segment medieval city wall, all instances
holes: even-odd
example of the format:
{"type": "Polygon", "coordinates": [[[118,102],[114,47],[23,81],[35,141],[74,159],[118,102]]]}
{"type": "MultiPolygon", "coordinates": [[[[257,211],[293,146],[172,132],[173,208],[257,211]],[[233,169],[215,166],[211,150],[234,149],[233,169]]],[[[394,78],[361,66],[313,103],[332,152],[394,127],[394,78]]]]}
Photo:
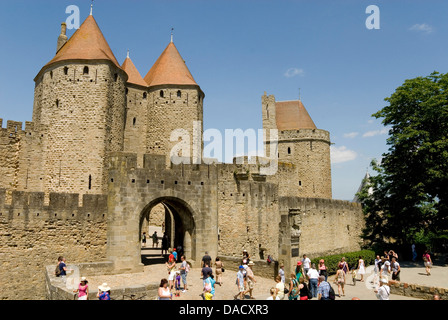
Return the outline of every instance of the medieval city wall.
{"type": "Polygon", "coordinates": [[[79,195],[73,194],[51,193],[48,206],[44,204],[44,192],[29,192],[13,191],[11,201],[6,201],[6,189],[0,189],[0,281],[2,288],[0,299],[45,299],[45,274],[44,265],[56,265],[58,256],[65,256],[68,263],[95,262],[106,259],[107,201],[106,195],[83,195],[83,206],[79,206],[79,195]]]}

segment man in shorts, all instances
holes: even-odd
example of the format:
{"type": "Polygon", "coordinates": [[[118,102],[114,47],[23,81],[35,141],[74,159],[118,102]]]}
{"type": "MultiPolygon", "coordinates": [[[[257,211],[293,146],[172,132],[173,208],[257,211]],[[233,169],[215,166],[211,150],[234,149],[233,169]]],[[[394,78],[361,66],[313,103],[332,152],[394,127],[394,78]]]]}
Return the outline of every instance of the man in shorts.
{"type": "Polygon", "coordinates": [[[245,287],[244,284],[244,273],[243,275],[244,268],[241,264],[239,267],[239,271],[237,273],[237,278],[236,283],[238,287],[238,292],[234,297],[234,298],[236,301],[238,296],[239,296],[239,300],[244,300],[245,287]]]}
{"type": "Polygon", "coordinates": [[[254,262],[250,260],[246,269],[246,276],[247,288],[248,288],[244,293],[244,295],[248,293],[250,294],[250,299],[256,299],[253,297],[253,293],[254,285],[256,282],[252,268],[252,267],[254,264],[254,262]]]}

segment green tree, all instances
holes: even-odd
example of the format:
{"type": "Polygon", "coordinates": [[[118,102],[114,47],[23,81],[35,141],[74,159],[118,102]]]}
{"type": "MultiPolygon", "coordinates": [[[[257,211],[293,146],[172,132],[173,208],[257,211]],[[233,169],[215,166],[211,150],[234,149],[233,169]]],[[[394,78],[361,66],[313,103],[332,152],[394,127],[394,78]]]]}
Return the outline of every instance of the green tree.
{"type": "Polygon", "coordinates": [[[436,236],[446,234],[448,229],[447,219],[448,205],[448,75],[435,72],[428,76],[407,80],[389,97],[384,100],[390,104],[371,116],[378,118],[383,118],[382,123],[389,128],[388,152],[383,154],[382,162],[372,161],[371,165],[376,174],[369,178],[359,196],[366,218],[366,226],[363,237],[372,244],[386,242],[392,238],[400,244],[408,243],[418,236],[422,238],[422,234],[436,236]]]}

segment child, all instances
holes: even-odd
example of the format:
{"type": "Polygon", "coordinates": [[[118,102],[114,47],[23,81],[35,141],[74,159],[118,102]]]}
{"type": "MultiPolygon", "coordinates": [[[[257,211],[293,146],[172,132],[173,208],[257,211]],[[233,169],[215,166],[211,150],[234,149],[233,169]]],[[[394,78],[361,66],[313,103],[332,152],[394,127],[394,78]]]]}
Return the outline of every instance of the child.
{"type": "Polygon", "coordinates": [[[176,271],[175,286],[176,291],[175,292],[175,296],[179,297],[180,295],[180,282],[181,278],[180,271],[176,271]]]}
{"type": "Polygon", "coordinates": [[[352,274],[352,278],[353,284],[355,287],[356,283],[356,273],[357,275],[356,270],[355,268],[352,268],[351,272],[352,274]]]}

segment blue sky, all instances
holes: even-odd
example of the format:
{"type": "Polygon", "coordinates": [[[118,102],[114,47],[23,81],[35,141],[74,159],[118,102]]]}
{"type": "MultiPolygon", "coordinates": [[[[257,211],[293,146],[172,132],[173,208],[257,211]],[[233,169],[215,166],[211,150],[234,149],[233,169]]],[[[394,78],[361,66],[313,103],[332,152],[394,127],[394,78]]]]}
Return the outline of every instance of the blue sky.
{"type": "MultiPolygon", "coordinates": [[[[94,16],[119,62],[123,62],[129,49],[133,61],[143,77],[170,41],[170,28],[174,27],[174,41],[195,79],[206,95],[204,102],[204,129],[215,128],[223,132],[227,129],[262,129],[261,96],[264,91],[275,96],[278,101],[297,99],[300,87],[302,101],[318,128],[331,132],[333,199],[352,200],[371,160],[380,157],[386,150],[387,130],[371,115],[386,105],[385,99],[407,79],[427,75],[436,70],[443,73],[448,72],[448,1],[394,1],[360,0],[322,1],[254,0],[250,1],[178,0],[155,1],[119,0],[95,0],[94,5],[94,16]],[[368,30],[365,24],[367,18],[366,7],[375,4],[380,10],[380,30],[368,30]]],[[[34,78],[42,67],[54,56],[61,23],[70,15],[65,12],[67,6],[76,5],[80,8],[81,22],[89,15],[90,1],[61,0],[45,1],[14,0],[0,2],[0,118],[25,122],[32,120],[34,78]]]]}

